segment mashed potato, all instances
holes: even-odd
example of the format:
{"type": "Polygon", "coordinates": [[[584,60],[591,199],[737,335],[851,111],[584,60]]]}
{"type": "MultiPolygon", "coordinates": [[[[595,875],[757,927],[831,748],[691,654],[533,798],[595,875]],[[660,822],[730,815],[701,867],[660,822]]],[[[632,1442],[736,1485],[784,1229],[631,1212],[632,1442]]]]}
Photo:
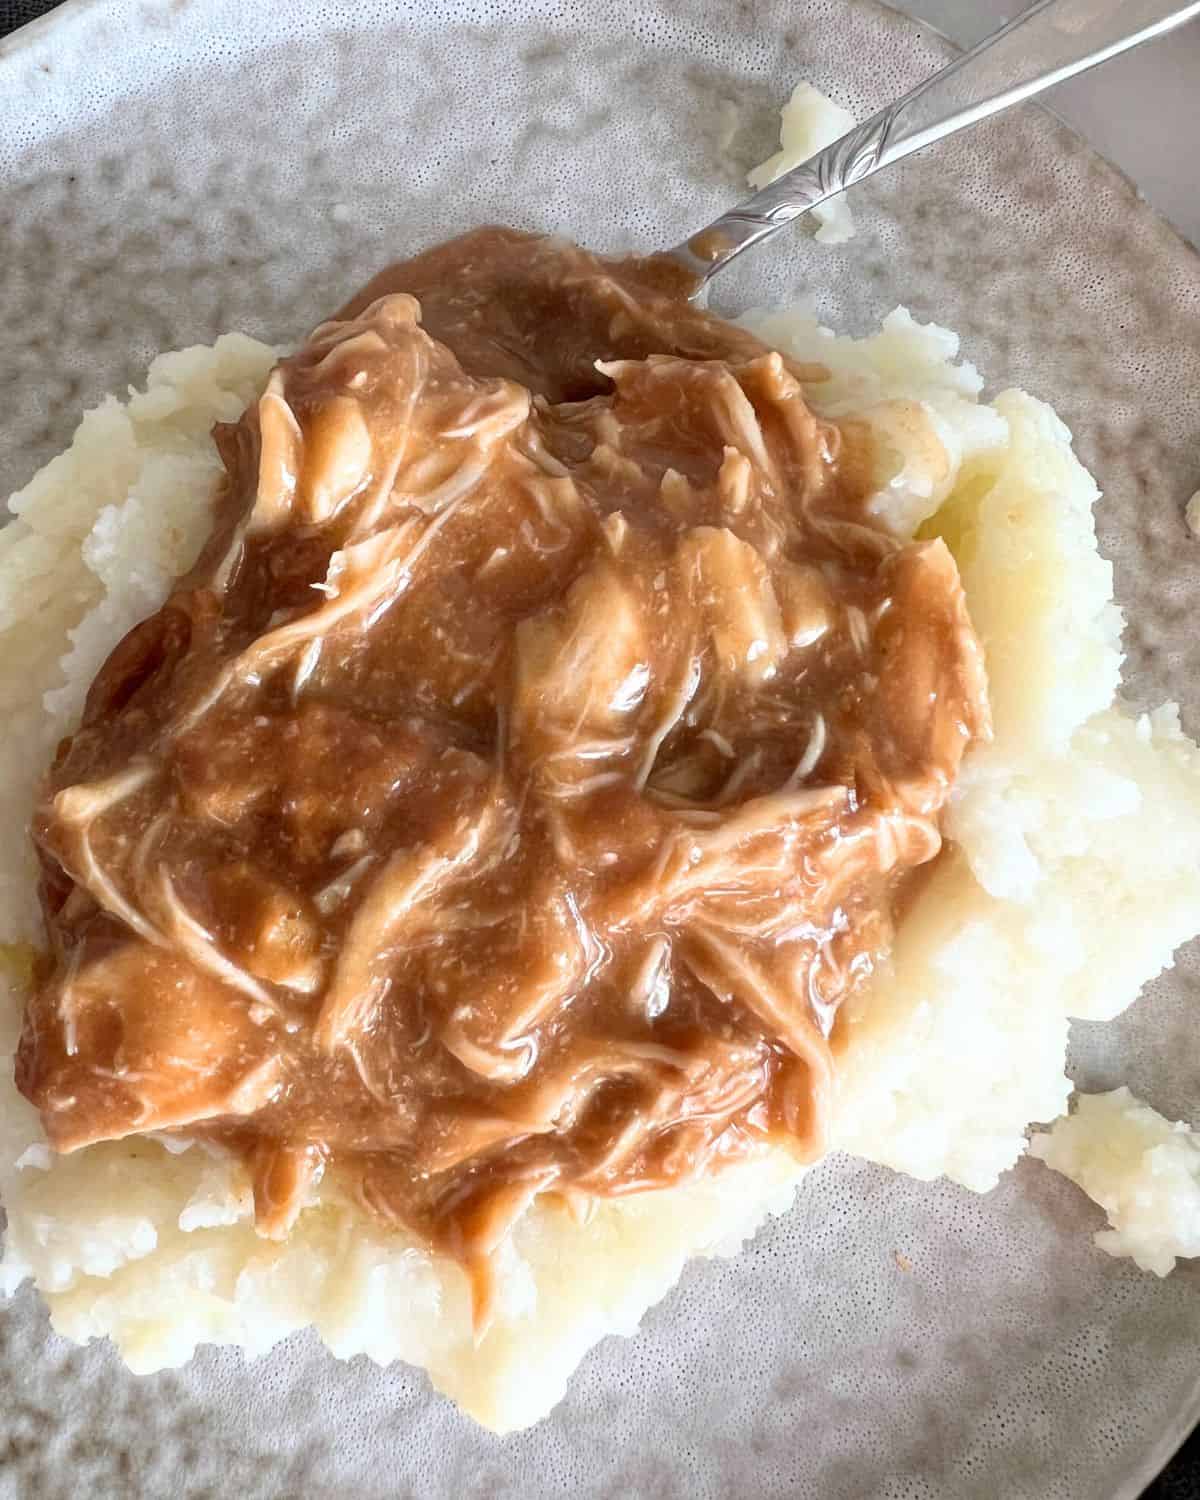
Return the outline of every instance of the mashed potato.
{"type": "MultiPolygon", "coordinates": [[[[76,1340],[111,1335],[135,1371],[184,1362],[200,1341],[236,1342],[254,1354],[311,1322],[336,1355],[412,1361],[477,1419],[501,1431],[531,1423],[552,1407],[584,1352],[607,1332],[632,1333],[645,1309],[671,1288],[688,1256],[729,1252],[790,1201],[802,1170],[782,1151],[707,1182],[598,1204],[586,1224],[539,1202],[513,1234],[498,1316],[479,1346],[473,1343],[465,1278],[459,1267],[369,1223],[325,1181],[283,1246],[254,1235],[248,1191],[235,1166],[197,1146],[151,1140],[102,1144],[62,1159],[48,1152],[35,1113],[15,1091],[10,1072],[31,956],[41,936],[26,828],[34,783],[59,737],[71,729],[94,670],[128,627],[155,608],[202,542],[218,462],[207,432],[214,420],[232,420],[264,384],[274,351],[243,337],[156,359],[144,391],[87,414],[70,447],[10,502],[15,519],[0,534],[0,697],[8,730],[0,751],[0,1046],[0,1191],[10,1220],[0,1275],[7,1291],[32,1276],[59,1331],[76,1340]]],[[[923,1178],[943,1175],[982,1191],[1024,1150],[1026,1122],[1058,1116],[1070,1091],[1063,1069],[1068,1016],[1111,1017],[1191,933],[1200,897],[1200,752],[1182,736],[1172,707],[1136,720],[1115,708],[1121,617],[1111,602],[1111,569],[1097,554],[1091,510],[1097,492],[1051,409],[1015,390],[982,404],[978,373],[957,359],[956,336],[895,312],[872,339],[839,339],[797,315],[750,319],[764,338],[831,372],[808,393],[822,412],[865,420],[877,437],[877,514],[899,534],[943,534],[956,553],[991,675],[996,740],[969,756],[949,824],[954,843],[904,923],[888,971],[853,1010],[843,1062],[836,1145],[923,1178]]]]}
{"type": "Polygon", "coordinates": [[[1030,1153],[1069,1178],[1104,1209],[1111,1227],[1094,1235],[1095,1243],[1110,1256],[1130,1256],[1140,1268],[1164,1277],[1175,1267],[1176,1259],[1200,1256],[1200,1137],[1184,1123],[1169,1121],[1136,1098],[1124,1087],[1107,1093],[1079,1096],[1072,1114],[1057,1121],[1048,1133],[1036,1132],[1031,1136],[1030,1153]]]}

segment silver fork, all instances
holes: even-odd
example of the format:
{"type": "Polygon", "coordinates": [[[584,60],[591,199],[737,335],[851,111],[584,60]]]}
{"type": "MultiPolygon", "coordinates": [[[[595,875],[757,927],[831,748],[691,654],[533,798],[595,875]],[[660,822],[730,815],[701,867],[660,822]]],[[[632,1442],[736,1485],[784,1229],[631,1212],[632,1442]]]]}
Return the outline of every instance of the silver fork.
{"type": "Polygon", "coordinates": [[[691,297],[697,297],[711,278],[739,254],[851,185],[887,166],[1200,15],[1200,0],[1181,5],[1158,0],[1038,0],[1011,22],[809,159],[729,210],[666,254],[697,278],[691,297]]]}

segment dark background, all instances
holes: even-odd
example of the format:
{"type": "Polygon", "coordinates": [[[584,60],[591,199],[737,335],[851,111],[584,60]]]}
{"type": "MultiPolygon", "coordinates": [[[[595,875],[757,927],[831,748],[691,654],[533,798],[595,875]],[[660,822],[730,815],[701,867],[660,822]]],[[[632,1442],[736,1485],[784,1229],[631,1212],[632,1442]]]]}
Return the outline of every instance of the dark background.
{"type": "MultiPolygon", "coordinates": [[[[1196,1430],[1159,1479],[1144,1492],[1143,1500],[1200,1500],[1200,1429],[1196,1430]]],[[[0,0],[0,37],[19,26],[53,9],[60,0],[0,0]]]]}

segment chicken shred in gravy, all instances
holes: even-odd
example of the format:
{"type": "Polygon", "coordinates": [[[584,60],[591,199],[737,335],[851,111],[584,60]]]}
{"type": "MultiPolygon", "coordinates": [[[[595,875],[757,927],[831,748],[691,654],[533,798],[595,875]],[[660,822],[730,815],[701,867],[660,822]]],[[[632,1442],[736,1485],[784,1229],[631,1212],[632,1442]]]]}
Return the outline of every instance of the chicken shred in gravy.
{"type": "Polygon", "coordinates": [[[226,469],[208,545],[161,610],[125,637],[98,674],[79,731],[61,746],[35,817],[51,952],[28,1007],[17,1076],[60,1151],[144,1131],[174,1131],[228,1147],[248,1165],[260,1233],[281,1238],[325,1169],[372,1213],[464,1262],[486,1321],[492,1253],[535,1195],[554,1193],[569,1206],[682,1181],[781,1140],[805,1158],[820,1151],[832,1095],[831,1034],[839,1004],[873,974],[914,871],[940,850],[939,817],[966,745],[989,732],[982,662],[952,558],[941,541],[900,543],[867,514],[865,440],[813,416],[801,383],[821,378],[699,309],[656,261],[604,261],[566,243],[491,228],[390,268],[274,371],[262,399],[215,436],[226,469]]]}

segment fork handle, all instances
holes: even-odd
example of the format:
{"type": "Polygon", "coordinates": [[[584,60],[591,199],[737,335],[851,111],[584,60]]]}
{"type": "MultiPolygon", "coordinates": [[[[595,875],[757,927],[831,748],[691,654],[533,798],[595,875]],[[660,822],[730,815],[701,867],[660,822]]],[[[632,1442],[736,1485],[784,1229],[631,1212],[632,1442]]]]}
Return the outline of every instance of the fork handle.
{"type": "Polygon", "coordinates": [[[1021,15],[800,165],[775,180],[666,253],[697,278],[696,291],[741,252],[854,183],[942,139],[1200,15],[1200,0],[1181,5],[1163,0],[1036,0],[1021,15]]]}

